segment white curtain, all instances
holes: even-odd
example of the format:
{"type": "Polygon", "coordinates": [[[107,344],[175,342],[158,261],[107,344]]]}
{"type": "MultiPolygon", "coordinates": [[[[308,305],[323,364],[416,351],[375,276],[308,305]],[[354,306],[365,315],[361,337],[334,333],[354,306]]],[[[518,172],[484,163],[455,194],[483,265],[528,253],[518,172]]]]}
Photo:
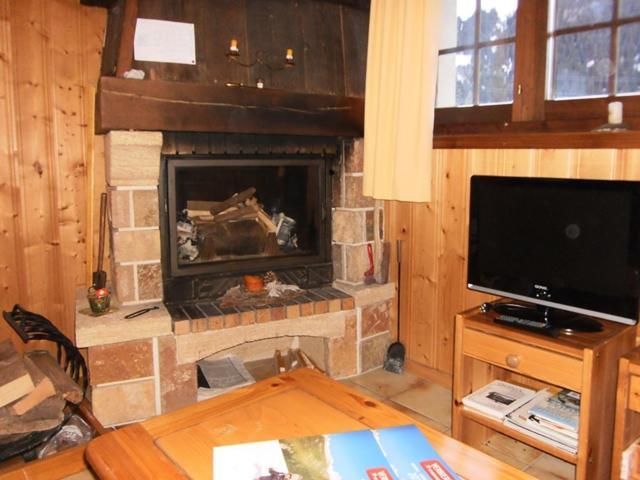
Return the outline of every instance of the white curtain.
{"type": "Polygon", "coordinates": [[[421,202],[429,201],[431,196],[431,163],[435,89],[437,73],[439,27],[441,22],[441,0],[371,0],[365,102],[364,194],[379,199],[421,202]]]}

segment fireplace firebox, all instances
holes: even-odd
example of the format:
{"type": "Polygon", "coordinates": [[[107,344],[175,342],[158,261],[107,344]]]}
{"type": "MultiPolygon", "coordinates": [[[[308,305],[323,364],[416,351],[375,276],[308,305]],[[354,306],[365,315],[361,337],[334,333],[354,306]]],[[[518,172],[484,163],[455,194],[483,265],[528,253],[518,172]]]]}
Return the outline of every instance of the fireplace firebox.
{"type": "Polygon", "coordinates": [[[163,155],[161,165],[162,179],[160,187],[164,301],[170,304],[217,298],[233,285],[240,283],[244,274],[262,274],[272,270],[281,281],[308,288],[326,285],[332,282],[331,241],[331,167],[335,157],[321,154],[270,154],[266,155],[211,154],[207,155],[163,155]]]}

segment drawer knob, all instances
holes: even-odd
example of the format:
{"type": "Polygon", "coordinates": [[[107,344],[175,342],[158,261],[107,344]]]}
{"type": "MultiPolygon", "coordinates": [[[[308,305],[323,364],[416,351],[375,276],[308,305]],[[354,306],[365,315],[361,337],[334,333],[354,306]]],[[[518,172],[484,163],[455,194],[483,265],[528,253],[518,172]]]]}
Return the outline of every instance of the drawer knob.
{"type": "Polygon", "coordinates": [[[517,368],[519,365],[521,359],[519,355],[515,354],[510,354],[506,356],[506,365],[512,368],[517,368]]]}

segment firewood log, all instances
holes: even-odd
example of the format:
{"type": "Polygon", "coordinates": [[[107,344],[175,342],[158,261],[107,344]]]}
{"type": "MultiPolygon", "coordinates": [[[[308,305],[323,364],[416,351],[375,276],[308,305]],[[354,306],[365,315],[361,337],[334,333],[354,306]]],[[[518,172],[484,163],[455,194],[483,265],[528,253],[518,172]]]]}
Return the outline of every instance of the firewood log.
{"type": "Polygon", "coordinates": [[[239,193],[233,195],[227,199],[221,202],[217,205],[210,208],[210,212],[215,215],[219,213],[232,206],[242,203],[247,199],[253,196],[256,191],[255,187],[251,187],[239,193]]]}

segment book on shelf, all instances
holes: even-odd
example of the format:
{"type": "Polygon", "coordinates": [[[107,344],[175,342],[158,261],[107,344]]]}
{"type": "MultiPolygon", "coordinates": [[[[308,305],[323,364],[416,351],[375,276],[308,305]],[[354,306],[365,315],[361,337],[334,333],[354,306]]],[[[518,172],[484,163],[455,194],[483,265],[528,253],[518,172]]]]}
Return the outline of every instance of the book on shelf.
{"type": "Polygon", "coordinates": [[[536,395],[536,391],[532,389],[524,387],[500,380],[495,380],[490,383],[466,396],[462,400],[463,405],[467,408],[489,416],[501,421],[505,416],[530,400],[536,395]]]}
{"type": "Polygon", "coordinates": [[[545,403],[552,394],[544,388],[535,394],[537,395],[528,402],[507,415],[503,422],[504,425],[545,443],[573,454],[577,453],[578,442],[577,437],[570,436],[551,428],[549,428],[542,424],[531,414],[531,410],[540,403],[545,403]]]}
{"type": "Polygon", "coordinates": [[[332,480],[337,478],[371,480],[453,480],[459,478],[433,448],[428,440],[415,425],[407,425],[374,430],[363,430],[223,446],[213,447],[213,480],[332,480]]]}

